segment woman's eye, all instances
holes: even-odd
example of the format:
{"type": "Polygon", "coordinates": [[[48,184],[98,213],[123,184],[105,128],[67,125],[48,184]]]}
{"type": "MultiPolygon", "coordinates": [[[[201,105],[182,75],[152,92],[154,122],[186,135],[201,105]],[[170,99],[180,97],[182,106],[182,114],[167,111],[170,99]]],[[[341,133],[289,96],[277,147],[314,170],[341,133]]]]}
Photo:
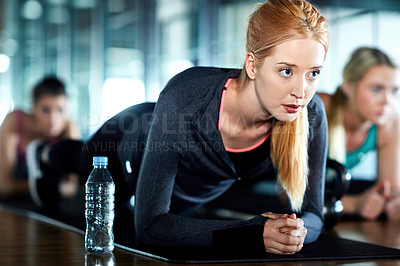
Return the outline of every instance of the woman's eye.
{"type": "Polygon", "coordinates": [[[392,91],[393,96],[394,95],[398,95],[399,91],[399,88],[394,88],[392,91]]]}
{"type": "Polygon", "coordinates": [[[314,79],[318,77],[320,73],[320,70],[315,70],[311,72],[310,71],[309,78],[314,79]]]}
{"type": "Polygon", "coordinates": [[[380,92],[380,88],[378,87],[375,87],[371,88],[371,91],[374,93],[379,93],[380,92]]]}
{"type": "Polygon", "coordinates": [[[288,77],[292,76],[292,70],[287,68],[283,69],[281,69],[280,72],[280,74],[284,76],[284,77],[288,77]]]}

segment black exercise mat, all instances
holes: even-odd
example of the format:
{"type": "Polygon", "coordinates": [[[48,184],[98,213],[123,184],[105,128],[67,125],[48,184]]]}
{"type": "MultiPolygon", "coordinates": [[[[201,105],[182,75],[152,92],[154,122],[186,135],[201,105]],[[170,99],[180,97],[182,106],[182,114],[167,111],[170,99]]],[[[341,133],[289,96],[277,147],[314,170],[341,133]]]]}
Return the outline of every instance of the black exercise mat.
{"type": "MultiPolygon", "coordinates": [[[[400,260],[400,250],[367,243],[340,238],[328,233],[323,233],[317,241],[309,245],[305,245],[301,251],[293,255],[275,255],[262,252],[248,251],[231,251],[217,250],[210,248],[190,248],[156,247],[138,245],[134,239],[133,212],[132,208],[127,205],[118,205],[116,208],[116,215],[114,225],[114,233],[116,246],[125,250],[157,259],[169,262],[178,263],[195,263],[199,264],[206,263],[267,262],[300,261],[341,260],[351,260],[355,259],[362,260],[397,258],[400,260]]],[[[76,231],[83,233],[85,229],[85,223],[82,201],[78,199],[63,203],[63,210],[52,211],[39,209],[28,198],[16,198],[12,199],[0,199],[0,203],[4,206],[12,206],[10,208],[26,210],[43,215],[77,229],[76,231]]]]}
{"type": "Polygon", "coordinates": [[[304,246],[300,252],[293,255],[277,255],[261,252],[242,252],[217,251],[210,248],[171,248],[139,247],[128,249],[128,250],[155,258],[170,262],[179,263],[216,263],[261,262],[317,261],[324,260],[348,260],[357,259],[366,260],[388,258],[396,258],[400,259],[400,250],[346,239],[340,238],[324,233],[320,237],[316,242],[304,246]]]}

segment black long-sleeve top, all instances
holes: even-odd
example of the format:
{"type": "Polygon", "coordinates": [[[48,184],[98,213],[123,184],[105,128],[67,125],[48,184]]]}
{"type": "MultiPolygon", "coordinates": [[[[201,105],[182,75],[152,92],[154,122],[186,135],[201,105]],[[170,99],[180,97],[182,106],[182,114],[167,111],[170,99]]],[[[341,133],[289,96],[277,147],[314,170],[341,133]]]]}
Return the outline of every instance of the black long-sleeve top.
{"type": "MultiPolygon", "coordinates": [[[[273,166],[269,155],[262,162],[239,177],[224,147],[218,124],[222,92],[228,78],[237,78],[241,71],[237,69],[225,69],[202,67],[196,67],[185,71],[172,78],[161,93],[155,108],[147,142],[142,161],[136,191],[135,214],[135,226],[137,237],[143,243],[168,246],[263,247],[263,229],[267,218],[260,215],[248,220],[214,220],[196,219],[185,217],[179,214],[191,207],[209,202],[222,194],[238,179],[259,177],[269,172],[273,166]]],[[[327,124],[323,104],[319,97],[315,95],[308,105],[309,129],[309,146],[308,150],[309,168],[308,184],[301,213],[297,213],[304,222],[307,232],[305,243],[315,242],[323,226],[323,203],[327,142],[327,124]]]]}

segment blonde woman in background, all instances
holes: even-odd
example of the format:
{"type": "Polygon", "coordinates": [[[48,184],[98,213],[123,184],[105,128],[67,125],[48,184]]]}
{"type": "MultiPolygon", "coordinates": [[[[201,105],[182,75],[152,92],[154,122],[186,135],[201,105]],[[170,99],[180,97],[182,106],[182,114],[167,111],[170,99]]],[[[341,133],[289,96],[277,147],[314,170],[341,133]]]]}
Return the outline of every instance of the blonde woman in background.
{"type": "Polygon", "coordinates": [[[333,95],[320,94],[327,111],[329,130],[329,157],[343,163],[351,174],[352,178],[348,192],[342,199],[344,207],[344,213],[361,215],[364,219],[374,220],[384,213],[389,220],[400,220],[400,132],[399,115],[395,106],[399,104],[398,92],[400,81],[399,71],[389,57],[379,49],[363,47],[354,51],[343,71],[343,83],[337,89],[333,95]]]}

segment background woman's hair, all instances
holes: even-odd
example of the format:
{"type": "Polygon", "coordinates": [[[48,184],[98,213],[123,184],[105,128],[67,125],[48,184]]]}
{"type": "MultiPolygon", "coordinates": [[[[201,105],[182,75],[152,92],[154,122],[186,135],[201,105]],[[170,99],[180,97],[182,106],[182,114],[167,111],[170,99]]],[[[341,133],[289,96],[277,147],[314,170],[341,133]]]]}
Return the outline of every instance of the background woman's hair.
{"type": "MultiPolygon", "coordinates": [[[[343,123],[343,114],[344,108],[347,102],[347,97],[343,90],[343,85],[341,85],[336,90],[331,99],[327,113],[329,132],[329,157],[343,164],[346,162],[346,142],[345,131],[343,123]]],[[[343,70],[343,84],[350,83],[354,87],[372,67],[382,65],[396,68],[396,66],[392,60],[382,51],[376,48],[362,47],[355,50],[352,54],[350,59],[345,66],[343,70]]]]}
{"type": "MultiPolygon", "coordinates": [[[[301,39],[314,39],[322,44],[327,52],[329,44],[329,36],[326,19],[321,14],[312,4],[302,0],[269,0],[266,2],[258,5],[256,10],[250,16],[247,34],[246,50],[255,54],[255,68],[261,67],[265,58],[270,54],[272,48],[287,41],[301,39]]],[[[278,178],[282,187],[287,194],[290,200],[292,209],[296,211],[300,211],[302,204],[305,191],[307,185],[308,167],[308,156],[307,158],[308,145],[307,141],[308,135],[308,118],[306,108],[303,108],[298,117],[292,122],[283,122],[277,121],[274,126],[271,141],[271,158],[278,171],[278,178]]],[[[239,79],[242,89],[249,80],[244,66],[239,79]]]]}
{"type": "Polygon", "coordinates": [[[55,96],[66,96],[66,92],[64,83],[60,80],[55,77],[51,76],[47,76],[49,77],[46,77],[37,84],[34,88],[32,92],[32,95],[33,103],[37,103],[40,99],[42,97],[46,95],[55,96]]]}

